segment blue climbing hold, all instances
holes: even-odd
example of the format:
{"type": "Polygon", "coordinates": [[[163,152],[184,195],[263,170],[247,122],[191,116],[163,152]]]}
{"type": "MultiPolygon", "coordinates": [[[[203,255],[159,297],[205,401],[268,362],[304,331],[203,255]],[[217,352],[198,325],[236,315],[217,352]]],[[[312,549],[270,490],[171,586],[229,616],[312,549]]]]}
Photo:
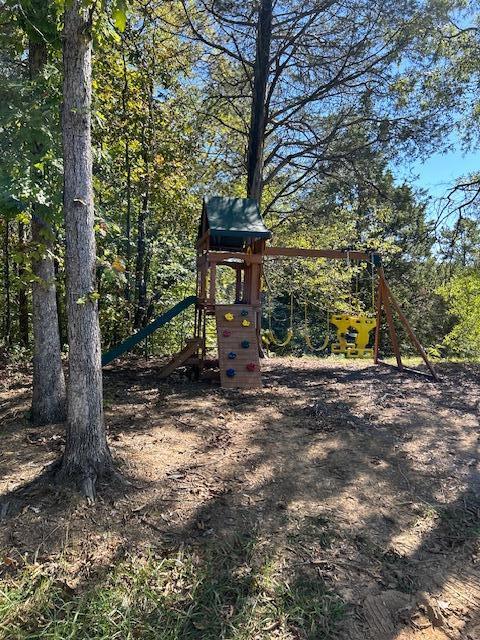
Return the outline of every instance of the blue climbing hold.
{"type": "Polygon", "coordinates": [[[248,310],[244,309],[241,312],[241,316],[248,316],[249,313],[248,310]]]}
{"type": "Polygon", "coordinates": [[[232,360],[236,358],[237,354],[235,352],[231,352],[228,354],[228,358],[232,360]]]}
{"type": "Polygon", "coordinates": [[[250,342],[247,340],[243,340],[241,343],[241,347],[245,349],[248,349],[250,346],[250,342]]]}
{"type": "Polygon", "coordinates": [[[235,375],[235,369],[231,368],[230,368],[226,370],[226,375],[229,377],[234,377],[235,375]]]}

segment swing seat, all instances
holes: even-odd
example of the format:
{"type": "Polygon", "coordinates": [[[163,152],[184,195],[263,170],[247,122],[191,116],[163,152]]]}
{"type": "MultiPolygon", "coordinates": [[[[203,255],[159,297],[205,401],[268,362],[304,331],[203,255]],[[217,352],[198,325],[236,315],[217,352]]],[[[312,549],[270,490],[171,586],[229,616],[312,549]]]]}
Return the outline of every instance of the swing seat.
{"type": "Polygon", "coordinates": [[[333,314],[330,318],[330,323],[337,327],[337,342],[332,345],[331,351],[335,354],[346,353],[349,347],[355,347],[355,344],[347,341],[346,333],[351,324],[351,317],[347,314],[333,314]]]}
{"type": "Polygon", "coordinates": [[[345,345],[343,345],[339,343],[333,343],[331,347],[331,352],[335,354],[342,354],[342,353],[346,354],[350,351],[355,348],[355,343],[350,343],[346,342],[345,345]]]}
{"type": "Polygon", "coordinates": [[[306,332],[304,335],[305,342],[309,350],[318,352],[323,351],[328,347],[330,340],[330,335],[327,333],[325,337],[324,341],[319,347],[315,347],[312,342],[309,333],[306,332]]]}
{"type": "MultiPolygon", "coordinates": [[[[370,339],[370,333],[376,326],[376,320],[377,319],[361,315],[359,316],[351,316],[351,326],[357,333],[355,340],[356,349],[361,353],[367,351],[367,345],[370,339]]],[[[360,355],[357,357],[370,357],[367,355],[360,355]]]]}
{"type": "Polygon", "coordinates": [[[294,333],[292,328],[287,329],[287,335],[283,341],[278,340],[273,331],[269,329],[264,333],[262,337],[262,341],[267,345],[272,344],[279,347],[287,346],[293,338],[294,333]]]}
{"type": "Polygon", "coordinates": [[[361,349],[357,348],[353,348],[346,351],[346,358],[353,359],[373,358],[373,349],[369,348],[361,349]]]}

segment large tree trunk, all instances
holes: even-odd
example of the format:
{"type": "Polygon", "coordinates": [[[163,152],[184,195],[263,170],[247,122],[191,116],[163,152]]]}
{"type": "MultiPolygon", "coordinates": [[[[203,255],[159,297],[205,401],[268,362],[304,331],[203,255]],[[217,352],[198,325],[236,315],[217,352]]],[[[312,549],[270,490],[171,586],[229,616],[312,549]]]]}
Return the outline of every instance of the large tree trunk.
{"type": "Polygon", "coordinates": [[[262,196],[263,184],[264,149],[265,130],[267,118],[266,107],[266,95],[269,72],[269,63],[272,28],[272,0],[261,0],[258,17],[256,41],[256,54],[254,66],[253,91],[251,110],[247,164],[247,196],[256,199],[259,204],[262,196]]]}
{"type": "Polygon", "coordinates": [[[66,240],[67,304],[69,351],[68,413],[65,450],[57,474],[57,480],[75,483],[87,497],[93,498],[96,478],[112,474],[113,468],[111,455],[107,444],[103,412],[100,330],[99,325],[95,273],[96,251],[94,232],[94,211],[92,177],[91,131],[91,33],[90,14],[81,0],[73,0],[66,8],[64,16],[63,50],[64,72],[62,125],[64,166],[64,208],[66,240]]]}
{"type": "MultiPolygon", "coordinates": [[[[32,260],[32,268],[35,278],[32,287],[32,319],[34,342],[33,369],[33,393],[31,411],[31,418],[34,424],[39,425],[65,421],[66,417],[66,390],[61,358],[61,347],[57,317],[57,305],[54,261],[52,257],[53,247],[53,237],[50,228],[40,215],[37,207],[32,205],[32,243],[38,258],[32,260]]],[[[47,49],[45,41],[29,41],[29,66],[31,81],[38,77],[47,61],[47,49]]],[[[34,141],[32,152],[32,178],[37,178],[36,171],[33,167],[41,157],[44,149],[34,141]]]]}

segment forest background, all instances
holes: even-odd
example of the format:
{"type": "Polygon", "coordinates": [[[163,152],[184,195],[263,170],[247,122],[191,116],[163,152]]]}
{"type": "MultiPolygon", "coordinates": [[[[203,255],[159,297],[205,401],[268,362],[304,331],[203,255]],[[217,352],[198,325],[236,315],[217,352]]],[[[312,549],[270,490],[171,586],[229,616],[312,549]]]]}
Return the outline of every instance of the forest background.
{"type": "MultiPolygon", "coordinates": [[[[252,82],[260,16],[255,2],[134,0],[126,7],[120,2],[94,20],[93,129],[97,289],[104,351],[195,290],[195,241],[203,195],[247,196],[258,197],[275,243],[289,246],[376,250],[382,253],[390,285],[431,356],[477,360],[480,356],[480,229],[478,213],[478,174],[461,175],[438,199],[404,178],[409,168],[451,148],[474,152],[478,146],[478,72],[480,65],[477,5],[470,2],[330,2],[286,0],[274,2],[270,24],[270,54],[266,61],[261,174],[249,182],[252,110],[257,109],[252,82]]],[[[67,350],[64,259],[65,233],[62,220],[62,162],[61,129],[62,77],[60,2],[0,2],[0,117],[1,357],[25,359],[32,349],[32,287],[41,280],[34,263],[48,254],[54,263],[58,317],[62,349],[67,350]],[[32,72],[31,46],[40,41],[45,58],[36,74],[32,72]],[[52,242],[34,231],[36,215],[47,221],[52,242]]],[[[366,267],[292,260],[267,263],[265,307],[279,336],[287,331],[292,299],[295,337],[288,349],[298,354],[307,351],[303,338],[305,309],[313,344],[323,343],[328,311],[372,310],[372,281],[366,267]]],[[[189,317],[175,320],[155,334],[148,346],[150,353],[162,354],[175,352],[191,329],[189,317]]],[[[226,297],[232,285],[226,274],[222,280],[226,297]]]]}

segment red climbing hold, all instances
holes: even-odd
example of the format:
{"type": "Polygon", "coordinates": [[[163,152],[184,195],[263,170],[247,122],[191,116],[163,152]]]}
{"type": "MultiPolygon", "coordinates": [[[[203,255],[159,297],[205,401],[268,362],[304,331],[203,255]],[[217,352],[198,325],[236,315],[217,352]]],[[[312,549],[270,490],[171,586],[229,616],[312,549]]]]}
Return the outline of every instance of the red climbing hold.
{"type": "Polygon", "coordinates": [[[223,330],[222,334],[224,338],[225,337],[229,337],[231,335],[231,331],[229,330],[223,330]]]}
{"type": "Polygon", "coordinates": [[[255,371],[256,367],[256,364],[252,362],[251,362],[246,365],[246,369],[251,372],[255,371]]]}

